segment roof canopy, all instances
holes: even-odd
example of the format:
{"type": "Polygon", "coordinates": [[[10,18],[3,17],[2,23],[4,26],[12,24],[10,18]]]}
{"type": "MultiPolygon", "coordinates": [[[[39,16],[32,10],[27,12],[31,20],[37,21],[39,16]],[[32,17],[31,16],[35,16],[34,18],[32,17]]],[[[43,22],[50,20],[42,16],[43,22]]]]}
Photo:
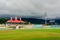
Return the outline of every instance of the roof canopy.
{"type": "Polygon", "coordinates": [[[12,18],[11,16],[11,19],[6,22],[13,23],[24,23],[24,22],[20,17],[20,20],[16,19],[18,18],[16,16],[14,21],[12,18]]]}

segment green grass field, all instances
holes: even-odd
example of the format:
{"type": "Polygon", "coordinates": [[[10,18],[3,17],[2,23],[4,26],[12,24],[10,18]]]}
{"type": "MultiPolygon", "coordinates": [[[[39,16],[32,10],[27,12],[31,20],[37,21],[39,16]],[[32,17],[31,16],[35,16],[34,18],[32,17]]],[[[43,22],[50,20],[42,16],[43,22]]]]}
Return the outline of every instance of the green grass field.
{"type": "Polygon", "coordinates": [[[26,29],[22,30],[7,30],[9,31],[5,30],[0,30],[0,40],[60,40],[60,29],[26,29]]]}

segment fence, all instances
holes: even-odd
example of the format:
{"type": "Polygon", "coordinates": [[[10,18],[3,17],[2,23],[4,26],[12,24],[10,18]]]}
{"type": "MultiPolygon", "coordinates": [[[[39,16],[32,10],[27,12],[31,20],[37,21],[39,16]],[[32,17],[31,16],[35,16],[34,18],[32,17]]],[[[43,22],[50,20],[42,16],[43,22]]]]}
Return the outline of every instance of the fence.
{"type": "MultiPolygon", "coordinates": [[[[22,25],[23,28],[28,28],[26,29],[31,28],[29,29],[34,28],[54,28],[52,29],[56,28],[60,28],[60,25],[46,25],[38,24],[34,24],[32,25],[22,25]]],[[[0,30],[5,30],[6,28],[4,24],[0,24],[0,30]]],[[[10,27],[12,27],[8,25],[8,29],[10,27]]],[[[14,28],[13,26],[12,28],[14,28]]],[[[15,27],[15,29],[16,29],[16,28],[15,27]]]]}
{"type": "Polygon", "coordinates": [[[60,25],[44,25],[46,26],[40,25],[34,25],[33,29],[34,28],[60,28],[60,25]]]}

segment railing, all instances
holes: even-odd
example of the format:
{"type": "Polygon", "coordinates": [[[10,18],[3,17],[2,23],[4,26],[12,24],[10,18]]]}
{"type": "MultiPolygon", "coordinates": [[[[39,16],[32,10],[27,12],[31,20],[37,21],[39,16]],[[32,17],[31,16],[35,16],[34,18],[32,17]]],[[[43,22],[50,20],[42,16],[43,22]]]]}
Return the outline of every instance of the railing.
{"type": "MultiPolygon", "coordinates": [[[[30,28],[31,29],[31,28],[53,28],[54,29],[54,28],[60,28],[60,25],[42,25],[43,24],[23,25],[21,26],[22,28],[27,28],[27,29],[30,28]]],[[[0,29],[6,29],[4,24],[0,24],[1,27],[0,27],[0,29]],[[4,26],[4,27],[3,26],[4,26]]],[[[13,25],[11,26],[11,25],[8,25],[8,28],[14,28],[14,26],[13,25]]],[[[17,27],[15,26],[15,27],[17,27]]],[[[15,29],[16,29],[16,28],[15,29]]]]}
{"type": "Polygon", "coordinates": [[[40,25],[34,25],[33,29],[34,28],[60,28],[60,25],[44,25],[46,26],[40,25]]]}

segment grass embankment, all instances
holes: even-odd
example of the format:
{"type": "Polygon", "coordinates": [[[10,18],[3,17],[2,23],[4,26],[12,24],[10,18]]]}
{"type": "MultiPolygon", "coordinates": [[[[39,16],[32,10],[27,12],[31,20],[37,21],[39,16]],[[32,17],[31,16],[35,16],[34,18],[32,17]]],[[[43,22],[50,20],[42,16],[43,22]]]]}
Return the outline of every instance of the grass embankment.
{"type": "Polygon", "coordinates": [[[27,29],[23,30],[7,30],[9,31],[4,30],[0,30],[0,40],[60,40],[60,29],[27,29]]]}

